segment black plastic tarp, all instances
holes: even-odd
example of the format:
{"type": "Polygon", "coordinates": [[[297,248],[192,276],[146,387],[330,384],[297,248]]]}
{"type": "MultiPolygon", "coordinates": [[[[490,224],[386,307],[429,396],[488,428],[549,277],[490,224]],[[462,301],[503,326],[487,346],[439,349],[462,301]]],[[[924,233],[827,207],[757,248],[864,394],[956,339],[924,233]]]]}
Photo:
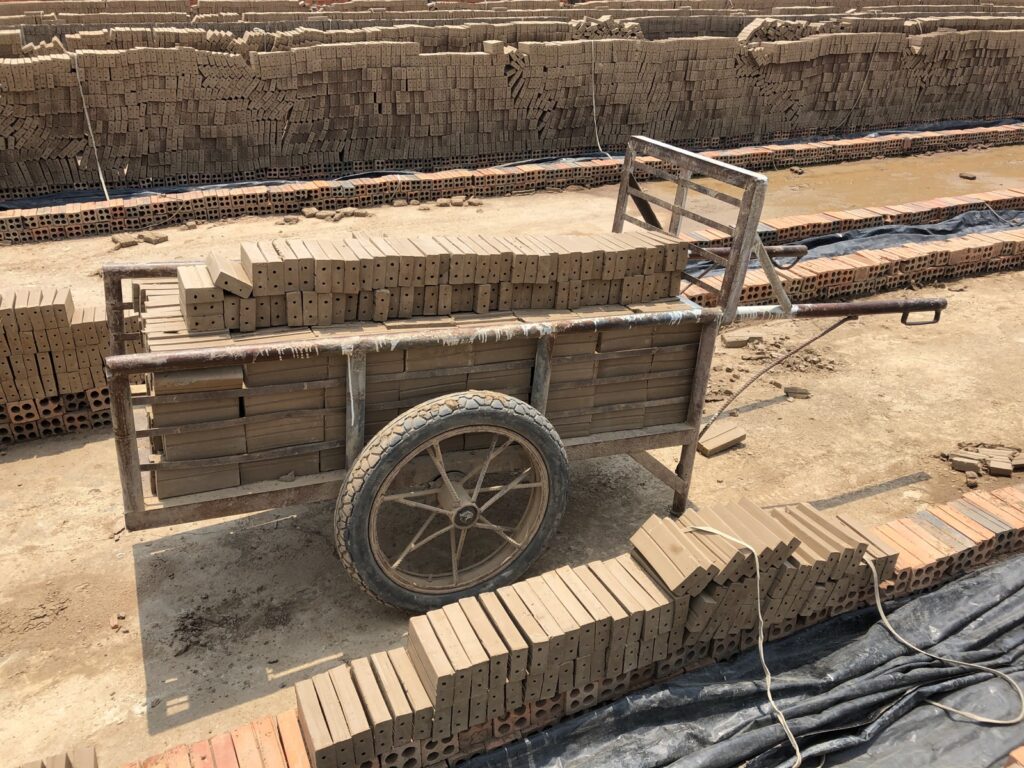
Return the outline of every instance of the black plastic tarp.
{"type": "Polygon", "coordinates": [[[860,229],[808,238],[800,242],[808,247],[808,258],[832,257],[867,249],[888,248],[906,244],[983,232],[997,231],[1015,227],[1024,227],[1024,211],[1012,210],[972,210],[937,223],[913,225],[888,225],[860,229]]]}
{"type": "MultiPolygon", "coordinates": [[[[924,703],[927,698],[993,718],[1010,719],[1020,710],[1017,696],[1007,683],[992,676],[936,662],[897,643],[879,622],[874,608],[863,608],[766,646],[773,679],[772,691],[802,747],[805,766],[818,766],[824,756],[826,766],[895,766],[899,768],[987,768],[1001,764],[1007,752],[1024,742],[1024,724],[1005,726],[978,725],[924,703]]],[[[562,722],[556,726],[470,761],[469,768],[642,768],[660,766],[715,768],[792,766],[794,752],[767,706],[761,669],[755,648],[732,660],[679,676],[562,722]]],[[[1024,556],[973,573],[927,594],[888,607],[893,626],[909,640],[930,652],[992,666],[1024,683],[1024,556]]]]}

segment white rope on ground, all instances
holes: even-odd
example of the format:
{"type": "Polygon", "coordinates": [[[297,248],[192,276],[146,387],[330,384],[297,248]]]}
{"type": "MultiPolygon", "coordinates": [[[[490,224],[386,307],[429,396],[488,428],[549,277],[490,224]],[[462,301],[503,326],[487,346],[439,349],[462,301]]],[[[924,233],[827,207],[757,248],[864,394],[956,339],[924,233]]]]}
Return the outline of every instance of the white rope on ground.
{"type": "Polygon", "coordinates": [[[882,624],[895,640],[912,650],[918,653],[940,662],[969,669],[985,672],[1001,678],[1011,686],[1020,701],[1020,710],[1013,719],[996,719],[958,709],[930,699],[924,702],[952,714],[958,715],[976,723],[1001,726],[1014,725],[1024,722],[1024,689],[1008,675],[994,668],[979,664],[941,656],[919,648],[898,633],[888,620],[884,610],[881,596],[879,575],[873,562],[866,555],[862,557],[872,573],[874,594],[877,610],[882,624]]]}
{"type": "Polygon", "coordinates": [[[766,695],[771,709],[786,735],[795,753],[794,763],[791,768],[799,768],[803,763],[803,756],[796,738],[791,729],[782,711],[775,702],[771,689],[772,679],[771,673],[766,661],[764,649],[765,639],[765,623],[762,608],[760,564],[756,550],[749,544],[741,540],[710,526],[688,525],[689,530],[693,531],[713,534],[724,538],[751,552],[755,562],[755,586],[756,592],[755,599],[757,611],[758,627],[757,645],[760,661],[764,674],[766,695]]]}
{"type": "Polygon", "coordinates": [[[72,57],[77,84],[83,108],[87,131],[89,136],[91,146],[93,151],[100,183],[105,199],[110,202],[110,197],[105,180],[100,161],[97,144],[91,123],[90,113],[87,104],[80,72],[77,51],[68,51],[64,46],[62,42],[58,39],[57,41],[63,51],[67,54],[72,57]]]}

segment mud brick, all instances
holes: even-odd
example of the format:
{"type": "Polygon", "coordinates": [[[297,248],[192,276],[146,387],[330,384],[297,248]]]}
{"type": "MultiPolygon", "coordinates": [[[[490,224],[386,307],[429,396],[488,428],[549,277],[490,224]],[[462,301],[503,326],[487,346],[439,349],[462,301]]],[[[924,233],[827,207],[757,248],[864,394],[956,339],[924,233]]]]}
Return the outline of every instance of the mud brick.
{"type": "Polygon", "coordinates": [[[230,464],[198,469],[175,469],[168,467],[157,468],[152,474],[154,481],[154,492],[161,499],[188,494],[234,487],[240,484],[239,468],[237,464],[230,464]]]}
{"type": "Polygon", "coordinates": [[[419,740],[428,738],[432,734],[434,709],[429,696],[414,665],[408,652],[403,648],[399,648],[387,652],[387,656],[402,687],[412,712],[412,730],[413,738],[419,740]]]}
{"type": "MultiPolygon", "coordinates": [[[[514,588],[510,586],[501,588],[496,592],[501,609],[505,611],[528,646],[527,673],[534,675],[543,675],[552,656],[550,636],[534,616],[514,588]]],[[[494,604],[492,599],[485,595],[481,597],[481,603],[493,620],[497,612],[492,612],[494,604]]],[[[513,657],[510,657],[510,678],[514,673],[513,657]]],[[[499,624],[498,629],[504,633],[504,628],[499,624]]]]}
{"type": "Polygon", "coordinates": [[[205,266],[195,265],[178,267],[178,285],[181,305],[219,303],[223,301],[223,289],[215,285],[209,272],[205,266]]]}
{"type": "MultiPolygon", "coordinates": [[[[493,625],[495,630],[508,650],[508,679],[513,682],[523,680],[528,672],[530,646],[521,633],[514,620],[495,593],[483,593],[476,598],[487,617],[493,625]]],[[[475,625],[479,618],[463,604],[464,608],[475,625]]]]}
{"type": "Polygon", "coordinates": [[[371,655],[369,660],[387,707],[392,724],[394,742],[399,745],[405,744],[413,739],[414,714],[399,677],[387,653],[379,652],[371,655]]]}
{"type": "Polygon", "coordinates": [[[698,441],[698,449],[703,456],[710,457],[741,444],[747,438],[744,430],[727,419],[720,419],[711,426],[698,441]]]}
{"type": "Polygon", "coordinates": [[[417,673],[436,712],[450,710],[454,697],[455,672],[427,616],[417,616],[410,619],[406,648],[410,660],[417,673]]]}
{"type": "MultiPolygon", "coordinates": [[[[573,642],[578,643],[578,635],[567,635],[563,624],[553,613],[529,583],[525,582],[517,582],[510,587],[517,595],[547,637],[549,652],[547,662],[543,670],[546,674],[557,673],[557,667],[574,653],[573,642]]],[[[505,600],[507,608],[512,612],[512,606],[505,600]]],[[[499,596],[505,597],[500,589],[499,596]]]]}
{"type": "Polygon", "coordinates": [[[351,740],[345,719],[329,676],[324,672],[310,679],[298,681],[295,686],[298,719],[308,755],[313,766],[330,766],[351,765],[353,760],[351,740]]]}
{"type": "Polygon", "coordinates": [[[352,661],[350,665],[351,673],[358,699],[368,721],[372,735],[373,752],[377,755],[384,755],[396,744],[394,721],[369,659],[364,657],[352,661]]]}
{"type": "Polygon", "coordinates": [[[443,761],[454,758],[458,753],[458,740],[456,735],[445,738],[434,738],[425,740],[422,745],[422,764],[425,766],[432,766],[436,764],[445,764],[443,761]]]}
{"type": "Polygon", "coordinates": [[[243,264],[229,259],[225,255],[215,253],[206,256],[206,268],[215,286],[241,298],[250,298],[253,293],[253,280],[243,264]]]}
{"type": "Polygon", "coordinates": [[[351,739],[353,758],[358,766],[372,760],[375,756],[374,749],[373,733],[367,719],[359,693],[354,681],[350,665],[343,665],[331,669],[328,673],[331,682],[337,695],[339,704],[344,716],[351,739]]]}

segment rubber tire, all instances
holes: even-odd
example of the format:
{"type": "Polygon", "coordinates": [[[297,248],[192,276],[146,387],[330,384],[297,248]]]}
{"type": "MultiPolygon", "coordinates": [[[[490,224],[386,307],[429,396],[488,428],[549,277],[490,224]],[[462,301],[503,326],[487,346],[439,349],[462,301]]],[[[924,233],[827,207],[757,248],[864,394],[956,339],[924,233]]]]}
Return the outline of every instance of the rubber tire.
{"type": "Polygon", "coordinates": [[[337,551],[345,567],[359,586],[380,602],[414,612],[423,612],[471,595],[491,590],[518,579],[537,558],[556,529],[567,502],[569,481],[568,462],[564,446],[551,423],[538,410],[521,400],[498,392],[473,390],[434,398],[406,411],[387,425],[368,442],[356,459],[340,491],[335,510],[335,534],[337,551]],[[411,591],[389,579],[377,564],[370,550],[369,531],[369,514],[374,499],[388,475],[415,447],[445,431],[462,427],[488,425],[499,426],[513,431],[534,444],[547,468],[549,483],[548,503],[536,533],[520,554],[507,567],[487,581],[474,587],[449,593],[424,594],[411,591]]]}

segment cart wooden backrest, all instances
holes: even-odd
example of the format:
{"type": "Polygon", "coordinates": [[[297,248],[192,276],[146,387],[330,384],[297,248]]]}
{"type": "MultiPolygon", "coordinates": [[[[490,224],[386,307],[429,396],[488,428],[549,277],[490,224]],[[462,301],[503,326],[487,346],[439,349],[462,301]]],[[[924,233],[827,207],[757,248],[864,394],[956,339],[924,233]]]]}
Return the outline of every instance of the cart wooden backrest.
{"type": "Polygon", "coordinates": [[[683,272],[684,279],[718,296],[718,306],[722,309],[724,323],[732,322],[738,306],[749,259],[758,242],[758,228],[768,182],[765,176],[645,137],[635,135],[627,143],[613,226],[613,232],[622,232],[626,222],[645,229],[665,231],[678,237],[685,222],[691,222],[711,232],[703,239],[730,238],[729,255],[724,257],[694,243],[688,243],[690,250],[725,270],[721,290],[702,280],[700,275],[683,272]],[[669,201],[641,188],[637,180],[638,174],[675,183],[674,199],[669,201]],[[695,181],[694,177],[704,177],[718,182],[730,191],[723,191],[695,181]],[[662,224],[652,205],[670,211],[671,217],[667,227],[662,224]],[[627,213],[630,200],[636,207],[642,218],[627,213]],[[648,162],[651,157],[661,162],[660,166],[648,162]]]}

